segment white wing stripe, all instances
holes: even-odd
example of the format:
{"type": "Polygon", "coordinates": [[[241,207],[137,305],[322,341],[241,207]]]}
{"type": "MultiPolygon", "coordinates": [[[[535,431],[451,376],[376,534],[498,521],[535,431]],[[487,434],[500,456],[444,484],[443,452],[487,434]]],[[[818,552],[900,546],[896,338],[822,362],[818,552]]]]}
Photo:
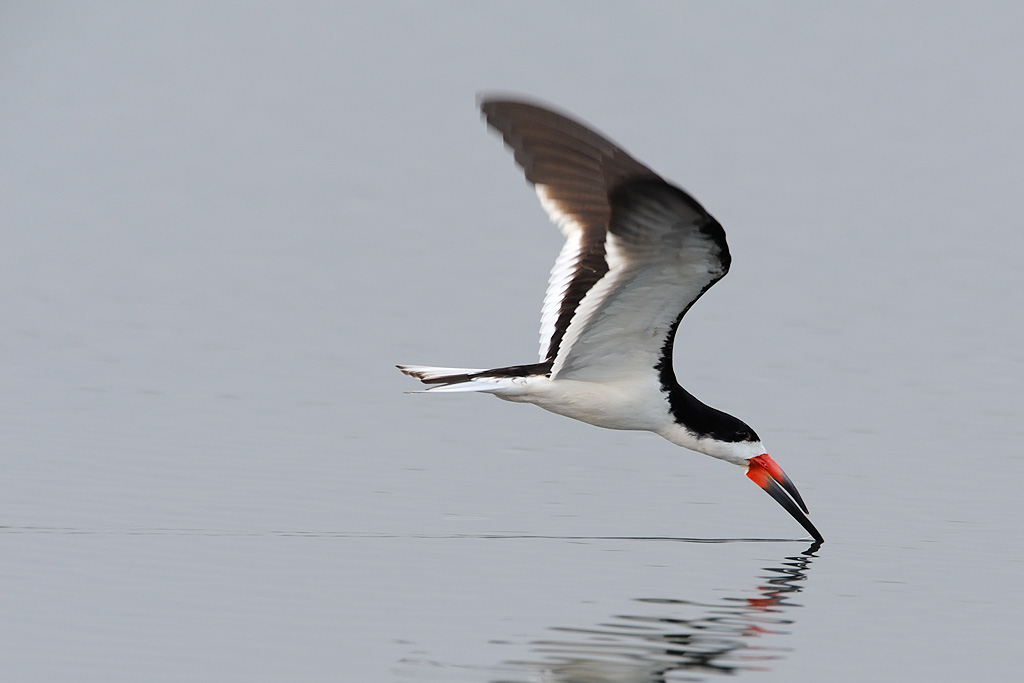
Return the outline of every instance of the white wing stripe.
{"type": "Polygon", "coordinates": [[[577,229],[566,232],[567,238],[550,272],[549,281],[542,308],[540,334],[540,361],[546,360],[559,316],[563,299],[574,276],[580,254],[582,230],[577,229]]]}

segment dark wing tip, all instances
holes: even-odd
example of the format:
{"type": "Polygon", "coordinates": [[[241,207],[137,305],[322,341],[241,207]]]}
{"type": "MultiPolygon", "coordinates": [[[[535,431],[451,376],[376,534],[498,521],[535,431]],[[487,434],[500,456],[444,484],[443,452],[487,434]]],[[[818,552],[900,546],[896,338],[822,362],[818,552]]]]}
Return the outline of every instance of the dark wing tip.
{"type": "Polygon", "coordinates": [[[479,96],[478,100],[482,115],[488,125],[501,135],[526,173],[528,181],[539,184],[563,184],[572,179],[579,185],[602,188],[602,196],[610,188],[627,179],[640,177],[657,178],[657,174],[633,158],[612,140],[566,113],[544,102],[515,95],[494,93],[479,96]]]}
{"type": "Polygon", "coordinates": [[[559,111],[557,107],[540,99],[509,92],[492,91],[477,93],[477,104],[485,117],[490,113],[500,108],[508,106],[528,108],[538,110],[555,113],[566,118],[570,118],[567,113],[559,111]]]}

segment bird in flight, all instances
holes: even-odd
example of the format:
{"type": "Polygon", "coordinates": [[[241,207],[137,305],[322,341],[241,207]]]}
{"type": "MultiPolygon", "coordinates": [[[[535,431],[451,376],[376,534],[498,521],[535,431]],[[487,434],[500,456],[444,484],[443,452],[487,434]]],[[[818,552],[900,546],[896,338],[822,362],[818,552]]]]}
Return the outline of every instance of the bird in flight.
{"type": "Polygon", "coordinates": [[[741,466],[749,477],[790,513],[819,544],[824,539],[807,517],[807,508],[793,482],[769,455],[755,431],[738,418],[704,404],[679,385],[672,365],[675,330],[691,306],[730,269],[731,258],[722,226],[687,192],[668,182],[600,134],[565,115],[535,103],[506,99],[483,99],[481,109],[486,122],[501,135],[553,221],[567,239],[553,266],[542,308],[540,362],[489,369],[473,369],[402,365],[398,369],[430,386],[428,392],[485,392],[509,401],[535,404],[549,411],[604,428],[651,431],[680,446],[741,466]]]}

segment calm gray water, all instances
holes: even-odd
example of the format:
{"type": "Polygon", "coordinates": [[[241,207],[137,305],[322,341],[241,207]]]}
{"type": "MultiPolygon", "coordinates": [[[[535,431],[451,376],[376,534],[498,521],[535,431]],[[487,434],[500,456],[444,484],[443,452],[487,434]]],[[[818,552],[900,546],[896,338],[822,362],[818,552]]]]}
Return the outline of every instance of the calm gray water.
{"type": "Polygon", "coordinates": [[[0,7],[0,277],[3,283],[0,400],[0,678],[6,681],[439,681],[605,683],[708,680],[795,681],[1017,681],[1022,622],[1024,427],[1024,239],[1024,10],[1017,4],[650,3],[634,7],[593,3],[237,4],[23,3],[0,7]],[[809,556],[801,527],[735,469],[649,435],[606,431],[484,396],[421,396],[392,366],[398,362],[481,367],[532,361],[545,276],[561,243],[499,141],[485,131],[474,106],[477,92],[498,89],[545,98],[587,120],[698,197],[728,230],[735,267],[689,314],[677,340],[677,374],[695,395],[750,422],[799,486],[827,543],[809,556]]]}

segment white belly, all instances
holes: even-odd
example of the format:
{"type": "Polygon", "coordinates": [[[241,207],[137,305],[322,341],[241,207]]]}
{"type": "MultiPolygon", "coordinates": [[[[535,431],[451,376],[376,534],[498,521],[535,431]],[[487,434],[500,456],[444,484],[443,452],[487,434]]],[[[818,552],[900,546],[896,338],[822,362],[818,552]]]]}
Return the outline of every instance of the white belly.
{"type": "Polygon", "coordinates": [[[623,430],[637,430],[658,431],[664,428],[671,420],[665,395],[654,381],[640,383],[635,380],[595,383],[576,380],[551,380],[545,377],[534,377],[519,385],[517,392],[493,392],[500,397],[511,401],[532,403],[552,412],[600,427],[623,430]]]}

